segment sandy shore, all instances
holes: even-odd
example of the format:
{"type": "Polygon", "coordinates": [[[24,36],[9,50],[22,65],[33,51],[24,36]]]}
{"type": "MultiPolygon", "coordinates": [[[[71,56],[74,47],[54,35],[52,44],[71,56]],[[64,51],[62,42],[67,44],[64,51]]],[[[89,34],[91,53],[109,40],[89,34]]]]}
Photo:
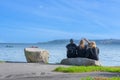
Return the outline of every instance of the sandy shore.
{"type": "Polygon", "coordinates": [[[56,67],[61,66],[69,67],[65,65],[46,64],[32,63],[0,63],[0,80],[80,80],[81,77],[91,76],[102,77],[107,77],[120,76],[120,73],[116,73],[102,72],[97,72],[81,73],[67,73],[55,72],[53,71],[56,67]]]}

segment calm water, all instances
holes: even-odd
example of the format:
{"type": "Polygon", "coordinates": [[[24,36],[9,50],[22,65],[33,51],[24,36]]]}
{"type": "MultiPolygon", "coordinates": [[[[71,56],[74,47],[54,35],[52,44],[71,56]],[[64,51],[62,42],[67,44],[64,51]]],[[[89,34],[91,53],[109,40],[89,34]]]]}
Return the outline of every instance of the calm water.
{"type": "MultiPolygon", "coordinates": [[[[64,58],[66,58],[66,47],[65,49],[66,44],[65,43],[61,44],[63,43],[59,44],[0,44],[0,60],[7,61],[13,61],[26,62],[26,60],[24,54],[24,48],[32,46],[38,46],[40,48],[48,50],[50,55],[49,59],[49,63],[60,63],[60,61],[64,58]],[[5,46],[10,46],[8,47],[5,46]]],[[[120,45],[118,44],[99,44],[97,45],[100,49],[100,55],[99,53],[100,60],[102,64],[102,65],[107,66],[120,66],[120,45]]]]}

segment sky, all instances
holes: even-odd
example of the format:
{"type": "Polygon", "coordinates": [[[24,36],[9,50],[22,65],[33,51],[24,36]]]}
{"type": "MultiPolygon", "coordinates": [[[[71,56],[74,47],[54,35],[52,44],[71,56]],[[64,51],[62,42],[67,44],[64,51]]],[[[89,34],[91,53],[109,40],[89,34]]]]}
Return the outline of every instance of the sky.
{"type": "Polygon", "coordinates": [[[37,42],[41,42],[59,39],[71,39],[69,38],[78,39],[84,38],[93,39],[120,39],[120,0],[0,0],[0,42],[13,43],[26,43],[37,42]]]}

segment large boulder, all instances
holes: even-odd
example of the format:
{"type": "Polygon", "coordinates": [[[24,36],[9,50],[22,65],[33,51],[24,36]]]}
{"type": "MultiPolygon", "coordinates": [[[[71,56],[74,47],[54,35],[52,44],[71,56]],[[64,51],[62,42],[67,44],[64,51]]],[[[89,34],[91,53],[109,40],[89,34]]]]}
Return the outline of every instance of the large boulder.
{"type": "Polygon", "coordinates": [[[67,59],[63,59],[61,62],[61,64],[69,65],[73,65],[84,66],[93,66],[91,65],[100,66],[101,65],[99,61],[86,58],[65,58],[67,59]]]}
{"type": "Polygon", "coordinates": [[[48,63],[49,55],[48,51],[42,49],[36,48],[25,48],[24,50],[27,62],[30,63],[48,63]]]}

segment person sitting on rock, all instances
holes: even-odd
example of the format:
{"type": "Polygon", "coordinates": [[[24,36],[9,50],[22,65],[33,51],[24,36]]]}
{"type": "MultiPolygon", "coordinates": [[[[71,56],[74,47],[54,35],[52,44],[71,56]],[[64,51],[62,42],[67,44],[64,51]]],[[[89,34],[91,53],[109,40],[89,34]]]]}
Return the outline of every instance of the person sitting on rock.
{"type": "Polygon", "coordinates": [[[96,43],[93,41],[89,43],[89,47],[90,46],[87,50],[86,53],[86,57],[90,59],[97,60],[99,60],[99,55],[98,57],[99,53],[99,49],[100,48],[96,47],[96,43]]]}
{"type": "Polygon", "coordinates": [[[70,43],[66,46],[67,50],[67,58],[75,58],[76,57],[76,53],[77,47],[73,40],[74,39],[70,39],[70,43]]]}
{"type": "Polygon", "coordinates": [[[87,46],[85,45],[85,41],[83,40],[81,40],[79,44],[79,46],[77,46],[77,57],[80,57],[85,58],[86,56],[86,52],[87,46]]]}

